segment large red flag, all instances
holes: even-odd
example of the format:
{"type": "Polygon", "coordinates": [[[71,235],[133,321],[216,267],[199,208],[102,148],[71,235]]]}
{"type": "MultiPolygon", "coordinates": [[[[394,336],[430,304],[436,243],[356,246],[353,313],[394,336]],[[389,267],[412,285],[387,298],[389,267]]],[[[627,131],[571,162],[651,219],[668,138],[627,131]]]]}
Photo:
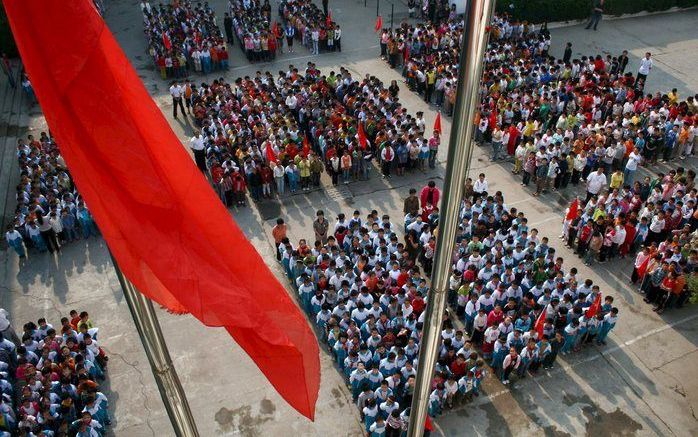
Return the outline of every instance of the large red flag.
{"type": "Polygon", "coordinates": [[[573,202],[571,204],[566,215],[565,220],[572,220],[576,218],[579,210],[579,199],[575,198],[573,202]]]}
{"type": "Polygon", "coordinates": [[[538,338],[541,340],[544,334],[544,324],[546,319],[547,307],[546,305],[541,313],[537,319],[534,326],[535,331],[538,333],[538,338]]]}
{"type": "Polygon", "coordinates": [[[363,122],[359,120],[358,125],[358,130],[357,134],[361,150],[365,150],[367,146],[367,138],[364,131],[363,126],[363,122]]]}
{"type": "Polygon", "coordinates": [[[598,312],[600,311],[601,305],[601,293],[598,293],[592,305],[587,309],[585,314],[587,318],[591,318],[595,317],[598,312]]]}
{"type": "Polygon", "coordinates": [[[437,112],[437,116],[435,120],[433,130],[438,132],[441,133],[441,117],[440,112],[441,111],[437,112]]]}
{"type": "Polygon", "coordinates": [[[375,32],[379,32],[382,28],[383,23],[382,21],[382,17],[379,15],[377,18],[374,29],[375,32]]]}
{"type": "Polygon", "coordinates": [[[318,343],[305,317],[230,216],[169,126],[90,0],[6,0],[4,4],[19,50],[48,123],[56,138],[73,177],[121,268],[142,293],[171,310],[188,311],[208,326],[224,327],[250,356],[281,395],[302,414],[313,419],[318,392],[320,376],[318,343]]]}

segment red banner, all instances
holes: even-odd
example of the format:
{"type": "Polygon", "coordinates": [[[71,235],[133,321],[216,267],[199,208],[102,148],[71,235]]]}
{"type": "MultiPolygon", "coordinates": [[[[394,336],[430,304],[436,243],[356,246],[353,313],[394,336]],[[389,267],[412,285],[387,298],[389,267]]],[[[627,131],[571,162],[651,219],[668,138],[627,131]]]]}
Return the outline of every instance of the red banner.
{"type": "Polygon", "coordinates": [[[319,354],[317,340],[300,310],[238,227],[169,126],[90,0],[5,0],[4,4],[18,46],[38,99],[76,183],[122,270],[143,294],[173,311],[188,311],[208,326],[224,327],[245,350],[281,395],[303,415],[313,419],[320,381],[319,354]]]}

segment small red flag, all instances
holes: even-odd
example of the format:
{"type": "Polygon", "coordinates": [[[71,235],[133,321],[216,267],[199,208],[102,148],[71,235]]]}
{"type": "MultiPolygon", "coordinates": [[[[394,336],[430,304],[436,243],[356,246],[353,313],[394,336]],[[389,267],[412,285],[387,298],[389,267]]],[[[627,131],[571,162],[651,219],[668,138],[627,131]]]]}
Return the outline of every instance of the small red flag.
{"type": "Polygon", "coordinates": [[[302,151],[302,155],[303,157],[307,157],[311,150],[307,135],[308,134],[304,135],[302,151]]]}
{"type": "Polygon", "coordinates": [[[91,1],[85,0],[13,0],[3,2],[16,43],[48,124],[61,146],[61,152],[110,249],[124,273],[144,295],[175,312],[188,311],[205,325],[225,328],[290,405],[309,418],[313,418],[320,381],[320,366],[318,342],[305,316],[236,223],[179,141],[91,1]]]}
{"type": "Polygon", "coordinates": [[[543,339],[542,338],[544,334],[544,324],[546,319],[547,307],[546,305],[536,321],[535,325],[534,326],[535,331],[538,333],[539,339],[543,339]]]}
{"type": "Polygon", "coordinates": [[[328,15],[326,17],[326,25],[327,27],[331,26],[332,22],[332,13],[330,9],[328,12],[328,15]]]}
{"type": "Polygon", "coordinates": [[[171,50],[172,46],[170,39],[166,32],[163,32],[162,36],[163,42],[164,45],[167,50],[171,50]]]}
{"type": "Polygon", "coordinates": [[[383,18],[379,15],[377,18],[374,29],[375,32],[379,32],[382,28],[383,24],[382,19],[383,18]]]}
{"type": "Polygon", "coordinates": [[[577,216],[579,209],[579,199],[575,198],[573,202],[571,204],[566,215],[565,219],[568,220],[573,220],[577,216]]]}
{"type": "Polygon", "coordinates": [[[642,280],[646,274],[647,272],[650,259],[653,257],[651,253],[650,254],[643,262],[638,268],[638,277],[642,280]]]}
{"type": "Polygon", "coordinates": [[[587,318],[591,318],[595,317],[598,312],[600,311],[601,305],[601,293],[598,293],[593,303],[587,310],[585,314],[587,318]]]}
{"type": "Polygon", "coordinates": [[[437,112],[437,116],[435,120],[433,130],[438,132],[441,133],[441,117],[440,112],[441,111],[437,112]]]}
{"type": "Polygon", "coordinates": [[[268,162],[270,162],[277,163],[278,161],[271,144],[267,143],[266,148],[266,155],[268,162]]]}
{"type": "Polygon", "coordinates": [[[367,140],[363,127],[363,122],[359,121],[358,126],[358,132],[357,132],[359,143],[361,150],[365,150],[367,146],[367,140]]]}

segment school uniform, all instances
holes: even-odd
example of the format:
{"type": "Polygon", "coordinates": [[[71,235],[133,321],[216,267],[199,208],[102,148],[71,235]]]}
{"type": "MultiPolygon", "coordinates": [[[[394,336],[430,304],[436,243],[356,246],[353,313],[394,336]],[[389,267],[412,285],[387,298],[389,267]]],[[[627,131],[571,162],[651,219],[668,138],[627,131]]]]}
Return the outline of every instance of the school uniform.
{"type": "Polygon", "coordinates": [[[613,315],[610,313],[604,316],[603,322],[600,327],[597,336],[597,344],[604,344],[607,336],[610,332],[615,326],[618,317],[613,315]]]}
{"type": "Polygon", "coordinates": [[[577,340],[578,328],[573,326],[570,322],[564,329],[564,336],[565,342],[560,352],[564,354],[569,353],[575,345],[577,340]]]}
{"type": "Polygon", "coordinates": [[[355,402],[359,395],[363,390],[364,381],[368,378],[368,372],[363,368],[357,368],[351,372],[349,379],[351,385],[353,399],[355,402]]]}

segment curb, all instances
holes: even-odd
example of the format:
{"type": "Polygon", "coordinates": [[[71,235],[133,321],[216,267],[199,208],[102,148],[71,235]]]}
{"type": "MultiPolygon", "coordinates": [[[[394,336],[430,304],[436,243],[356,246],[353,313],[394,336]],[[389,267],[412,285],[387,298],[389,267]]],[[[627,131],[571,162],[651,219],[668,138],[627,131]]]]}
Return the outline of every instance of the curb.
{"type": "MultiPolygon", "coordinates": [[[[651,12],[645,11],[630,14],[614,15],[602,15],[602,21],[612,21],[650,16],[697,10],[698,6],[693,6],[686,8],[673,7],[669,9],[661,11],[655,11],[651,12]]],[[[548,29],[552,29],[568,27],[587,23],[590,19],[586,18],[585,19],[554,22],[551,22],[547,24],[548,29]]],[[[536,25],[541,25],[541,23],[536,23],[536,25]]]]}

